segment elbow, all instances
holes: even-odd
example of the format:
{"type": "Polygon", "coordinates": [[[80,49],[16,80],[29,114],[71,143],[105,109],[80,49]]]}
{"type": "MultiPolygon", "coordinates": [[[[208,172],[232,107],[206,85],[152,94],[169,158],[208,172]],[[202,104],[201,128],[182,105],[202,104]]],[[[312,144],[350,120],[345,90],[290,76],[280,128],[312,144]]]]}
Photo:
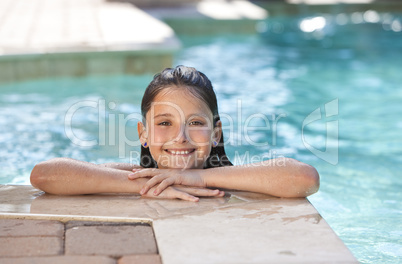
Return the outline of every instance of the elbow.
{"type": "Polygon", "coordinates": [[[306,197],[315,193],[319,190],[320,183],[320,179],[319,175],[317,171],[313,166],[305,164],[303,164],[298,174],[298,179],[300,180],[299,185],[300,189],[299,187],[297,194],[298,197],[306,197]]]}
{"type": "Polygon", "coordinates": [[[43,190],[43,188],[46,184],[47,180],[48,180],[46,176],[47,166],[49,162],[50,161],[45,161],[47,162],[42,162],[35,165],[31,173],[30,177],[30,181],[32,186],[38,189],[43,190]]]}
{"type": "Polygon", "coordinates": [[[55,178],[56,173],[55,168],[61,163],[65,161],[65,159],[63,158],[55,158],[50,160],[41,162],[34,166],[33,170],[31,171],[30,180],[32,186],[43,191],[48,192],[49,192],[49,188],[53,183],[56,179],[55,178]]]}

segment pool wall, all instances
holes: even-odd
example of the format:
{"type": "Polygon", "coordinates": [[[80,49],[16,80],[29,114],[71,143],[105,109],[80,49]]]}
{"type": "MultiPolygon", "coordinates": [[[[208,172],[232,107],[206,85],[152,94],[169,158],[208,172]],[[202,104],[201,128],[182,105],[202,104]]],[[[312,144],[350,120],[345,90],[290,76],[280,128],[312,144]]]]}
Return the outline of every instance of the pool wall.
{"type": "Polygon", "coordinates": [[[36,79],[66,77],[78,77],[92,75],[117,75],[121,74],[132,75],[150,73],[155,73],[166,67],[172,66],[173,55],[175,50],[160,50],[124,51],[84,52],[53,53],[28,55],[12,55],[0,57],[0,83],[8,83],[33,80],[36,79]]]}

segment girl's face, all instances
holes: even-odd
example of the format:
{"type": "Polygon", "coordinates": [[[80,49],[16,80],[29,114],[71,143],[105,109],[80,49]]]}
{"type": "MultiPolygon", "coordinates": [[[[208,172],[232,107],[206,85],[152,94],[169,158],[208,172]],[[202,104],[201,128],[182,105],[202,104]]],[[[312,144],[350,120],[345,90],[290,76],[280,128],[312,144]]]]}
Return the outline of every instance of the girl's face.
{"type": "Polygon", "coordinates": [[[146,127],[140,122],[138,125],[138,131],[142,145],[146,142],[152,156],[157,163],[159,168],[194,169],[201,169],[209,155],[213,146],[213,142],[219,142],[221,134],[221,122],[218,121],[214,129],[212,112],[204,102],[185,90],[174,87],[164,89],[155,98],[150,109],[146,115],[146,127]]]}

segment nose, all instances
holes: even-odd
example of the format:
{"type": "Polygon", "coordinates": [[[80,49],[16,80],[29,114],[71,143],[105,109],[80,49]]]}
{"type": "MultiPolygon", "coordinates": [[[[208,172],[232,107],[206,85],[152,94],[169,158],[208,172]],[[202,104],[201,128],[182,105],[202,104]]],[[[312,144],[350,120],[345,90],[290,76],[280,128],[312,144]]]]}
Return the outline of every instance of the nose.
{"type": "Polygon", "coordinates": [[[182,124],[179,129],[178,133],[175,139],[174,140],[175,142],[182,143],[188,142],[188,140],[187,136],[188,136],[186,132],[187,131],[186,128],[187,128],[186,124],[182,124]]]}

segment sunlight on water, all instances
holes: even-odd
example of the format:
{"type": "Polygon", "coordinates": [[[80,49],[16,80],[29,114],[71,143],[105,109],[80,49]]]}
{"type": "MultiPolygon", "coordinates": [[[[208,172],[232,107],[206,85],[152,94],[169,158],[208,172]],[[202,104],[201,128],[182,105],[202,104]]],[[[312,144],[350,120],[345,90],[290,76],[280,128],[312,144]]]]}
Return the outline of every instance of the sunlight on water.
{"type": "MultiPolygon", "coordinates": [[[[378,24],[363,24],[362,36],[356,33],[358,27],[338,29],[337,35],[352,34],[357,35],[350,40],[338,39],[331,35],[332,46],[324,39],[300,39],[300,31],[291,36],[285,29],[291,27],[282,18],[267,22],[275,34],[262,34],[263,38],[232,39],[228,38],[205,39],[191,40],[182,38],[190,44],[177,59],[178,64],[193,65],[206,73],[215,83],[222,111],[238,117],[238,108],[232,100],[241,97],[243,102],[243,123],[249,114],[262,113],[267,116],[285,114],[279,122],[276,139],[272,141],[272,131],[267,131],[261,141],[269,139],[269,147],[227,146],[230,157],[246,152],[258,155],[269,153],[294,157],[317,167],[321,176],[321,190],[309,199],[334,229],[361,263],[395,263],[402,260],[400,243],[402,207],[402,179],[399,175],[402,168],[402,146],[400,117],[402,113],[402,77],[399,72],[402,67],[402,54],[399,46],[402,42],[402,35],[398,32],[378,32],[378,24]],[[324,152],[326,146],[339,146],[338,163],[334,166],[312,154],[303,142],[301,132],[303,122],[309,114],[318,108],[325,114],[324,105],[338,98],[338,115],[313,123],[306,128],[304,140],[324,152]],[[339,121],[339,136],[336,140],[326,137],[326,123],[335,120],[339,121]],[[372,41],[385,36],[380,43],[361,43],[361,39],[372,41]]],[[[366,19],[376,22],[375,14],[368,13],[366,19]]],[[[392,21],[398,21],[396,16],[392,21]]]]}
{"type": "MultiPolygon", "coordinates": [[[[139,112],[139,105],[147,83],[151,80],[151,76],[137,77],[118,76],[114,77],[103,77],[75,79],[41,80],[0,86],[0,110],[2,114],[0,118],[0,165],[3,169],[0,174],[0,183],[29,184],[29,174],[35,164],[53,157],[67,157],[100,163],[114,161],[119,155],[117,143],[118,139],[114,145],[108,143],[104,146],[82,147],[75,144],[66,134],[65,118],[68,111],[77,103],[88,102],[99,104],[100,100],[119,103],[114,109],[106,107],[103,115],[108,129],[113,126],[108,118],[111,114],[115,116],[121,115],[128,116],[132,111],[139,112]]],[[[76,138],[85,141],[95,140],[99,142],[100,137],[110,139],[99,132],[99,125],[100,107],[81,106],[74,114],[72,120],[72,129],[76,138]]],[[[136,122],[128,122],[123,132],[127,134],[127,138],[134,140],[137,136],[136,127],[136,122]]],[[[116,129],[116,136],[119,133],[117,123],[119,119],[115,118],[114,125],[116,129]]]]}

